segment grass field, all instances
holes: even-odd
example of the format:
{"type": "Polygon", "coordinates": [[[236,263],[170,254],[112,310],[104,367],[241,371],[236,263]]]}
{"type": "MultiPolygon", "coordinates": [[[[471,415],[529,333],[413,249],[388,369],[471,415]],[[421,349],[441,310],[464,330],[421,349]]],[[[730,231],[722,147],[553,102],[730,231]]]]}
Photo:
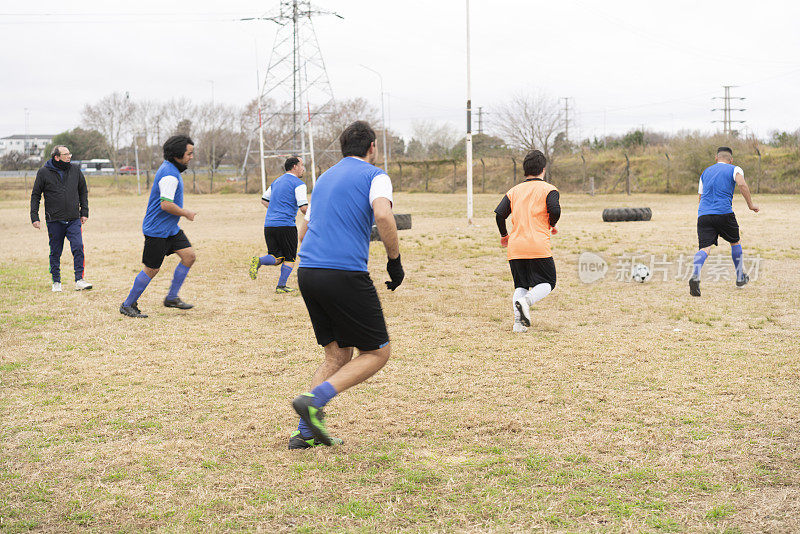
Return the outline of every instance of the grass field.
{"type": "MultiPolygon", "coordinates": [[[[393,346],[392,359],[375,378],[337,397],[328,407],[329,429],[346,440],[342,448],[286,451],[287,436],[297,423],[288,401],[303,390],[321,358],[300,296],[274,294],[277,269],[262,268],[255,283],[246,276],[249,257],[263,250],[262,209],[257,196],[187,196],[186,206],[200,211],[196,221],[181,223],[199,255],[180,296],[197,306],[188,313],[160,306],[177,260],[171,256],[139,302],[148,320],[125,319],[116,311],[140,267],[144,196],[91,196],[92,215],[84,231],[91,292],[49,292],[46,232],[31,228],[24,197],[0,200],[0,531],[76,531],[449,532],[584,531],[595,532],[795,532],[800,530],[800,347],[800,279],[796,197],[760,196],[761,214],[748,213],[741,198],[735,200],[746,256],[760,258],[758,279],[740,291],[728,280],[704,280],[702,298],[690,298],[685,280],[626,283],[615,280],[615,258],[624,254],[693,255],[696,196],[563,196],[560,232],[552,242],[560,281],[554,292],[534,308],[534,328],[522,335],[511,334],[511,278],[491,212],[500,195],[476,196],[477,227],[465,225],[463,196],[400,193],[394,211],[413,214],[413,229],[400,233],[406,280],[394,294],[385,290],[385,255],[379,242],[371,247],[371,272],[383,302],[393,346]],[[602,223],[601,208],[628,205],[653,207],[651,222],[602,223]],[[606,278],[588,285],[578,279],[578,255],[596,251],[610,264],[606,278]]],[[[72,280],[69,250],[62,257],[63,280],[72,280]]],[[[730,265],[728,245],[714,250],[730,265]]]]}

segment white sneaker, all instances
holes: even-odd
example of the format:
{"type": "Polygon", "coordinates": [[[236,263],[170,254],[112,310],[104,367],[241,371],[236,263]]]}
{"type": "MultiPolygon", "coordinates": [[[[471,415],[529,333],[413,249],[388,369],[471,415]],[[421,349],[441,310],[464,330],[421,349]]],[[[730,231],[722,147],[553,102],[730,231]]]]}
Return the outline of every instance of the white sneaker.
{"type": "Polygon", "coordinates": [[[528,302],[526,296],[516,300],[514,302],[516,308],[520,314],[520,321],[522,325],[526,327],[530,325],[530,306],[528,302]]]}
{"type": "Polygon", "coordinates": [[[78,291],[83,290],[90,289],[93,287],[91,283],[89,283],[82,279],[79,280],[75,282],[75,290],[78,291]]]}
{"type": "Polygon", "coordinates": [[[529,329],[520,322],[515,321],[513,325],[513,332],[516,333],[524,333],[529,329]]]}
{"type": "Polygon", "coordinates": [[[61,292],[62,290],[62,286],[60,282],[54,282],[52,285],[52,292],[61,292]]]}

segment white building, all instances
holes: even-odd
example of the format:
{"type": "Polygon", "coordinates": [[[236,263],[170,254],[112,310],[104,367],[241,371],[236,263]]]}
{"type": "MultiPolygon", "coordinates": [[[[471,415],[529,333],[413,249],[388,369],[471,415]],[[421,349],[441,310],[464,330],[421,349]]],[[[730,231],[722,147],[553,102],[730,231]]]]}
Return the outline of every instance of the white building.
{"type": "Polygon", "coordinates": [[[26,154],[33,157],[41,158],[48,157],[44,153],[45,147],[53,141],[54,135],[13,135],[0,138],[0,158],[10,152],[18,152],[26,154]]]}

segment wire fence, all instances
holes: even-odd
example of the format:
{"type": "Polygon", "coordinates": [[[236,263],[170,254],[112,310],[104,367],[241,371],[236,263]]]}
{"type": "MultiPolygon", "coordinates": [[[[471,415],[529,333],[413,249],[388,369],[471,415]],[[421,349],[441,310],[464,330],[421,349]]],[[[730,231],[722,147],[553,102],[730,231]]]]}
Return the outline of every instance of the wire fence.
{"type": "MultiPolygon", "coordinates": [[[[637,153],[602,151],[565,154],[558,156],[550,163],[548,180],[564,192],[596,194],[623,193],[696,193],[700,174],[713,161],[713,155],[684,152],[657,152],[637,153]]],[[[466,165],[463,160],[449,159],[391,160],[388,171],[396,191],[447,193],[457,193],[466,191],[466,165]]],[[[800,151],[779,150],[763,153],[757,150],[752,154],[738,154],[734,163],[742,168],[753,193],[800,194],[800,151]]],[[[212,170],[191,166],[183,175],[186,191],[195,194],[222,193],[256,194],[262,191],[260,167],[248,166],[244,170],[231,168],[212,170]]],[[[501,193],[524,179],[521,156],[478,158],[473,161],[473,192],[478,193],[501,193]]],[[[89,186],[116,192],[148,194],[154,174],[152,169],[140,172],[138,184],[136,175],[90,175],[86,176],[89,186]]],[[[31,190],[36,171],[0,171],[0,190],[31,190]]],[[[284,172],[279,165],[268,165],[266,185],[284,172]]],[[[311,191],[313,185],[309,167],[304,178],[311,191]]],[[[325,169],[317,166],[316,176],[320,176],[325,169]]]]}

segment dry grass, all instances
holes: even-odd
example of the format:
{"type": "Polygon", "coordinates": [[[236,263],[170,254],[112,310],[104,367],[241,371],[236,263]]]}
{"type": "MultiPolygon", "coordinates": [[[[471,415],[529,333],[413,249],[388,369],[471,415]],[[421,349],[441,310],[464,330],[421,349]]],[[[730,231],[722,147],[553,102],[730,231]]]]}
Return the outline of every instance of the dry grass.
{"type": "MultiPolygon", "coordinates": [[[[272,293],[278,270],[263,269],[256,283],[247,278],[248,257],[262,250],[261,209],[256,196],[189,196],[186,204],[200,209],[197,221],[181,224],[199,253],[181,296],[198,306],[187,313],[160,307],[176,260],[172,257],[139,302],[149,320],[124,319],[116,310],[140,268],[143,197],[96,197],[85,237],[92,292],[49,293],[46,234],[30,228],[23,198],[0,203],[0,531],[217,531],[222,530],[323,532],[340,531],[591,531],[788,532],[800,530],[798,293],[800,248],[795,238],[797,198],[761,197],[762,214],[750,215],[737,198],[746,254],[762,256],[760,279],[739,292],[728,282],[704,282],[702,299],[690,299],[685,282],[620,283],[610,279],[587,285],[577,280],[577,253],[590,249],[610,257],[626,252],[693,254],[695,196],[563,197],[564,216],[554,247],[560,283],[535,310],[534,328],[525,335],[511,335],[510,275],[490,216],[499,195],[476,197],[477,228],[464,225],[463,196],[398,194],[396,211],[414,214],[414,228],[400,235],[407,280],[395,294],[379,289],[393,341],[393,358],[377,377],[333,400],[329,410],[329,428],[347,441],[341,448],[287,452],[287,436],[296,423],[288,401],[305,387],[320,358],[301,298],[272,293]],[[650,223],[601,223],[602,207],[625,205],[651,205],[655,215],[650,223]]],[[[382,246],[372,245],[371,275],[379,287],[385,278],[382,246]]],[[[70,280],[70,253],[64,252],[64,280],[70,280]]]]}

